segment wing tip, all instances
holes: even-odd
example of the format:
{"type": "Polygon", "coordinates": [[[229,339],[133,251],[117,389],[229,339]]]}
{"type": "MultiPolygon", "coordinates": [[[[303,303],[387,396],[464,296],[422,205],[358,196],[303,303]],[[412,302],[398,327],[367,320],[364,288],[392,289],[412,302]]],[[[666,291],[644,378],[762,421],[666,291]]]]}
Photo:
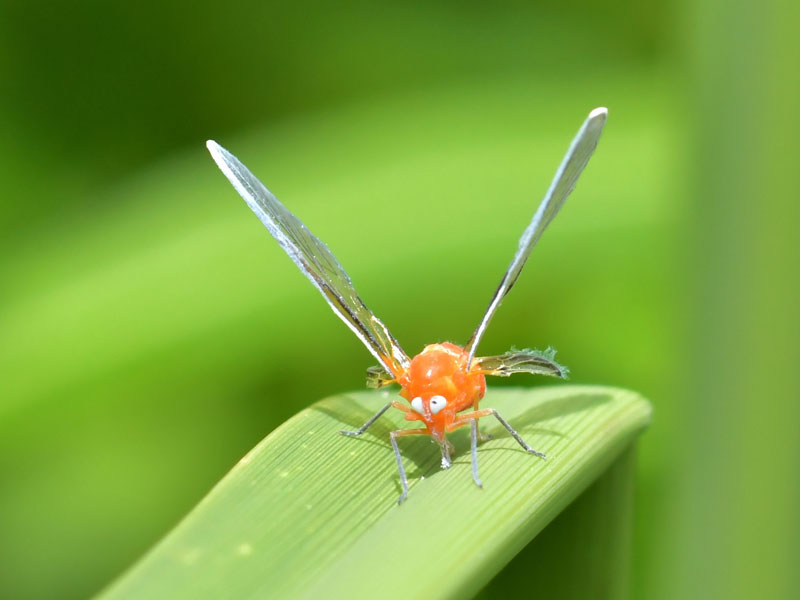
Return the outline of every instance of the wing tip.
{"type": "Polygon", "coordinates": [[[593,110],[586,119],[586,123],[594,126],[602,128],[606,124],[606,120],[608,117],[608,109],[604,106],[599,106],[593,110]]]}
{"type": "Polygon", "coordinates": [[[583,130],[588,135],[599,137],[605,125],[608,114],[608,108],[600,106],[592,110],[584,123],[583,130]]]}
{"type": "Polygon", "coordinates": [[[206,140],[206,146],[212,158],[223,173],[233,182],[231,177],[238,178],[235,174],[236,170],[244,168],[235,156],[219,144],[213,140],[206,140]]]}
{"type": "Polygon", "coordinates": [[[213,140],[207,140],[205,145],[207,149],[215,160],[219,157],[223,156],[225,151],[223,147],[213,140]]]}
{"type": "Polygon", "coordinates": [[[591,111],[588,117],[589,120],[601,119],[605,120],[608,115],[608,108],[603,106],[595,108],[591,111]]]}

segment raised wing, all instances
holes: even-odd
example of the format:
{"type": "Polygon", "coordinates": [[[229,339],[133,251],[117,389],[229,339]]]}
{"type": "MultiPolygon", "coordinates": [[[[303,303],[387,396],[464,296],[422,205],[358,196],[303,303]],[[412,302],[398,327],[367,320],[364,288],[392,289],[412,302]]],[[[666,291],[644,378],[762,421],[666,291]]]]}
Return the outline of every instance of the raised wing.
{"type": "Polygon", "coordinates": [[[322,294],[333,310],[350,328],[385,369],[394,376],[408,367],[410,360],[386,327],[366,306],[355,290],[349,276],[325,244],[315,236],[233,155],[214,141],[208,140],[207,146],[215,162],[242,197],[297,266],[322,294]]]}
{"type": "Polygon", "coordinates": [[[569,373],[568,369],[555,361],[555,349],[549,348],[544,352],[533,350],[513,350],[501,355],[476,358],[471,369],[480,369],[486,375],[501,376],[505,377],[518,373],[526,373],[553,376],[566,379],[569,373]]]}
{"type": "Polygon", "coordinates": [[[593,110],[585,121],[571,144],[531,222],[520,238],[518,248],[491,301],[484,317],[465,347],[469,352],[468,364],[472,363],[476,349],[491,319],[505,296],[515,283],[533,248],[546,228],[559,211],[575,186],[578,178],[584,169],[595,149],[607,118],[608,110],[601,107],[593,110]]]}

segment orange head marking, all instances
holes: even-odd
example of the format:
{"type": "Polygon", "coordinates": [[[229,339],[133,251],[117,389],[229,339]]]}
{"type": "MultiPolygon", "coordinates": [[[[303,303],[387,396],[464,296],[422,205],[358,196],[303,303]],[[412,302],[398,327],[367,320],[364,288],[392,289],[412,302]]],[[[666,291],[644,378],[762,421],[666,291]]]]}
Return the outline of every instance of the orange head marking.
{"type": "Polygon", "coordinates": [[[406,419],[423,421],[430,435],[439,442],[444,442],[446,433],[455,420],[458,412],[477,405],[485,391],[485,377],[479,373],[470,373],[467,365],[468,353],[462,348],[450,343],[427,345],[422,352],[413,358],[408,369],[399,380],[403,388],[401,395],[411,403],[411,411],[406,414],[406,419]]]}

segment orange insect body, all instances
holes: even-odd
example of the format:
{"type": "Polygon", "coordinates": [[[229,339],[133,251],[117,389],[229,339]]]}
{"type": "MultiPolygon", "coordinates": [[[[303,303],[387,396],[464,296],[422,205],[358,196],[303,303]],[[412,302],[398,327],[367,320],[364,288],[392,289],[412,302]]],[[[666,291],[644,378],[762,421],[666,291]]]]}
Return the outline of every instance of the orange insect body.
{"type": "Polygon", "coordinates": [[[485,392],[486,386],[483,372],[476,369],[469,369],[467,364],[469,352],[453,343],[446,343],[426,345],[423,351],[412,359],[409,368],[396,377],[402,388],[400,395],[410,402],[417,398],[421,399],[422,414],[414,410],[406,411],[406,421],[423,421],[430,435],[440,442],[444,442],[446,432],[453,430],[459,412],[472,408],[476,409],[485,392]],[[445,407],[435,413],[431,406],[431,399],[439,396],[446,400],[445,407]]]}

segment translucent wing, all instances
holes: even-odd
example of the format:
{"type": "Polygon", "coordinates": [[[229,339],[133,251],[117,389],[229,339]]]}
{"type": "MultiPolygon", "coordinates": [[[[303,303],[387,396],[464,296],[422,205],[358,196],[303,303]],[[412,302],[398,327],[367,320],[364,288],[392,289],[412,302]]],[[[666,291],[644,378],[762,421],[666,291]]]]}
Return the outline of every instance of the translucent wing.
{"type": "Polygon", "coordinates": [[[367,371],[366,382],[366,387],[374,389],[378,389],[396,382],[395,376],[387,373],[381,366],[377,366],[368,367],[367,371]]]}
{"type": "Polygon", "coordinates": [[[475,351],[491,319],[505,296],[513,286],[532,250],[546,228],[559,211],[571,192],[595,149],[607,117],[607,108],[597,108],[591,112],[571,144],[545,196],[519,241],[518,249],[500,283],[480,324],[465,347],[469,352],[469,365],[475,355],[475,351]]]}
{"type": "Polygon", "coordinates": [[[518,373],[523,373],[547,375],[566,379],[570,370],[554,361],[556,352],[550,347],[544,352],[533,350],[513,350],[502,355],[482,357],[477,358],[473,364],[473,369],[478,368],[487,375],[502,376],[508,376],[518,373]]]}
{"type": "Polygon", "coordinates": [[[236,157],[213,141],[208,141],[207,146],[216,163],[238,192],[297,266],[323,295],[333,310],[359,338],[387,372],[394,374],[408,367],[409,359],[383,323],[368,309],[356,292],[348,275],[326,245],[309,231],[307,227],[288,210],[236,157]]]}

